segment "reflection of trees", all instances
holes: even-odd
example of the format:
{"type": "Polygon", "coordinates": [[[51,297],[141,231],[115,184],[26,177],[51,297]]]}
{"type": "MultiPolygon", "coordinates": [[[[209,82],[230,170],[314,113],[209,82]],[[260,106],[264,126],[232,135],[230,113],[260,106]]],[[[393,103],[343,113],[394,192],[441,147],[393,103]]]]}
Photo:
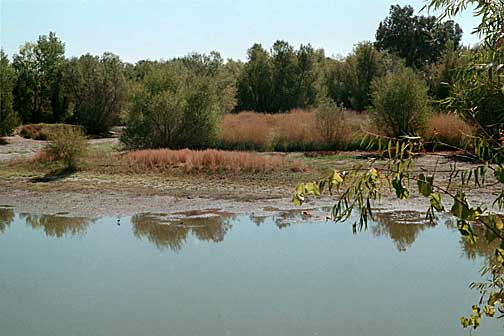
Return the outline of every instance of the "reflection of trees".
{"type": "Polygon", "coordinates": [[[251,216],[250,219],[252,222],[258,226],[262,225],[266,220],[268,218],[264,216],[251,216]]]}
{"type": "Polygon", "coordinates": [[[182,220],[174,221],[167,221],[158,216],[150,214],[139,214],[133,216],[132,220],[134,235],[139,238],[145,237],[159,248],[163,248],[167,247],[175,251],[180,251],[186,240],[189,233],[191,233],[200,240],[207,241],[219,242],[223,241],[224,237],[231,227],[231,224],[228,218],[216,216],[205,218],[186,218],[182,220]]]}
{"type": "MultiPolygon", "coordinates": [[[[469,259],[475,259],[478,257],[483,257],[489,259],[495,258],[495,252],[500,243],[498,239],[496,239],[490,243],[485,239],[485,232],[484,228],[480,225],[472,225],[472,229],[477,236],[476,242],[474,243],[465,238],[466,237],[461,236],[460,241],[463,256],[469,259]]],[[[445,225],[447,228],[457,232],[458,233],[457,225],[456,221],[455,221],[450,218],[445,221],[445,225]]]]}
{"type": "Polygon", "coordinates": [[[496,239],[490,243],[485,239],[485,230],[482,226],[478,225],[473,225],[472,227],[474,232],[478,237],[474,243],[463,237],[461,237],[460,242],[463,252],[464,256],[469,259],[474,259],[478,257],[482,257],[486,258],[490,262],[495,262],[490,259],[495,259],[495,250],[499,247],[500,243],[499,239],[496,239]]]}
{"type": "Polygon", "coordinates": [[[85,233],[89,225],[94,220],[80,217],[70,217],[54,215],[44,215],[24,214],[19,215],[34,229],[43,229],[46,235],[59,238],[68,233],[74,235],[85,233]]]}
{"type": "Polygon", "coordinates": [[[398,212],[381,213],[377,213],[374,215],[375,219],[375,223],[372,227],[372,231],[375,236],[387,236],[393,241],[400,252],[405,251],[414,243],[420,232],[431,226],[420,213],[412,211],[396,211],[398,212]]]}
{"type": "Polygon", "coordinates": [[[0,208],[0,234],[4,232],[9,225],[13,222],[14,218],[14,210],[11,208],[0,208]]]}

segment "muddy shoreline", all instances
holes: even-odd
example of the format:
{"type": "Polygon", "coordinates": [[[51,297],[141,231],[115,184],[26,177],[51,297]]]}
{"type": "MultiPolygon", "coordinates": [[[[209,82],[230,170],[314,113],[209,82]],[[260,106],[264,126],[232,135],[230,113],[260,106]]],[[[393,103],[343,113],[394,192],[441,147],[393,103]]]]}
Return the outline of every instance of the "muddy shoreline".
{"type": "MultiPolygon", "coordinates": [[[[0,163],[5,164],[0,169],[0,206],[15,207],[17,212],[48,215],[61,214],[80,217],[127,216],[143,213],[152,213],[163,214],[174,218],[212,216],[221,213],[244,214],[258,217],[273,216],[288,212],[307,212],[311,215],[325,219],[329,214],[328,208],[334,205],[336,198],[327,196],[311,199],[301,207],[296,207],[290,202],[296,183],[309,181],[320,177],[320,172],[315,170],[309,175],[297,175],[290,173],[281,173],[271,176],[255,176],[160,174],[102,174],[94,172],[80,172],[64,178],[34,184],[34,178],[40,178],[40,172],[32,171],[21,172],[8,167],[8,162],[12,160],[25,159],[31,156],[42,146],[43,142],[23,139],[19,137],[11,137],[8,145],[0,146],[0,163]]],[[[408,201],[400,201],[391,195],[386,195],[373,206],[383,211],[410,211],[425,212],[428,207],[428,200],[416,194],[416,186],[410,185],[412,195],[408,201]]],[[[426,171],[440,171],[444,168],[444,173],[437,173],[436,180],[442,183],[447,177],[446,168],[453,162],[447,153],[437,153],[420,156],[416,161],[415,166],[426,171]]],[[[341,170],[349,169],[363,160],[357,158],[359,153],[342,153],[341,157],[323,157],[309,158],[312,165],[328,167],[341,170]]],[[[491,205],[500,191],[501,184],[495,184],[468,195],[472,203],[491,205]]],[[[117,139],[99,139],[90,141],[91,145],[99,146],[104,145],[110,146],[117,144],[117,139]]],[[[458,163],[459,168],[470,168],[472,164],[458,163]]],[[[302,153],[294,153],[296,158],[303,157],[302,153]]],[[[493,176],[488,176],[488,182],[492,182],[493,176]]],[[[451,206],[447,199],[445,207],[451,206]]]]}

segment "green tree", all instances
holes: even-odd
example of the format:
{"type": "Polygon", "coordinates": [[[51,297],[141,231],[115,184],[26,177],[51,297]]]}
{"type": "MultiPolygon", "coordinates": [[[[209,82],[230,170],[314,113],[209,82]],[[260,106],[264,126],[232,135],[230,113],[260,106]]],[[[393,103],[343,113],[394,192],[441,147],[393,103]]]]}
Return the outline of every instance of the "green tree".
{"type": "MultiPolygon", "coordinates": [[[[427,83],[429,87],[429,92],[430,96],[439,101],[443,100],[449,97],[451,93],[451,89],[456,81],[458,71],[464,67],[470,54],[468,50],[463,48],[455,49],[452,42],[450,40],[445,52],[437,62],[431,64],[425,68],[424,72],[427,83]]],[[[442,108],[442,105],[438,104],[441,108],[442,108]]]]}
{"type": "Polygon", "coordinates": [[[238,81],[241,75],[243,68],[243,63],[229,59],[219,70],[216,76],[217,90],[220,94],[219,95],[219,101],[221,113],[225,114],[234,111],[237,105],[238,101],[237,94],[238,96],[238,81]]]}
{"type": "Polygon", "coordinates": [[[414,15],[414,9],[410,6],[391,5],[389,16],[388,16],[380,23],[376,33],[376,47],[380,50],[386,50],[391,53],[404,58],[408,66],[413,66],[419,69],[426,65],[437,61],[443,53],[449,40],[453,41],[455,48],[458,48],[462,35],[462,30],[459,25],[452,21],[440,22],[433,16],[418,16],[414,15]]]}
{"type": "Polygon", "coordinates": [[[19,113],[24,122],[61,121],[65,118],[66,103],[61,91],[63,90],[60,85],[62,65],[64,64],[64,58],[65,46],[52,31],[47,35],[40,35],[36,43],[29,42],[22,46],[18,54],[14,55],[13,62],[13,66],[17,75],[17,80],[14,92],[15,96],[14,105],[15,110],[19,113]]]}
{"type": "Polygon", "coordinates": [[[181,130],[181,124],[185,105],[182,79],[175,69],[174,65],[162,64],[157,64],[150,67],[145,73],[141,81],[129,83],[129,103],[128,112],[126,118],[126,127],[120,140],[129,148],[151,148],[176,147],[178,143],[178,135],[181,130]]]}
{"type": "Polygon", "coordinates": [[[284,112],[296,107],[297,107],[297,87],[298,87],[296,74],[298,67],[298,61],[293,47],[284,41],[276,41],[273,46],[271,52],[273,71],[273,92],[272,105],[270,109],[273,112],[284,112]]]}
{"type": "Polygon", "coordinates": [[[13,108],[13,89],[15,81],[15,73],[6,54],[0,49],[0,137],[10,135],[18,124],[18,120],[13,108]]]}
{"type": "Polygon", "coordinates": [[[84,127],[88,134],[103,134],[109,131],[111,127],[118,123],[120,114],[125,107],[127,100],[127,88],[125,79],[123,73],[123,66],[121,61],[118,56],[110,53],[105,53],[100,57],[94,56],[87,54],[78,58],[74,58],[69,61],[64,72],[65,87],[73,107],[73,121],[78,124],[84,127]]]}
{"type": "Polygon", "coordinates": [[[327,96],[332,100],[338,104],[350,108],[352,107],[351,98],[352,94],[353,78],[354,78],[352,69],[349,63],[344,59],[328,59],[326,62],[324,77],[324,84],[327,96]]]}
{"type": "Polygon", "coordinates": [[[237,89],[238,110],[252,110],[262,112],[272,112],[272,107],[273,72],[271,60],[267,51],[259,44],[255,44],[247,51],[248,59],[238,80],[237,89]]]}
{"type": "Polygon", "coordinates": [[[309,45],[301,45],[299,49],[296,53],[297,63],[297,83],[298,87],[295,93],[296,99],[295,107],[305,108],[316,105],[321,88],[320,87],[320,65],[325,59],[325,57],[322,50],[316,51],[309,45]]]}
{"type": "Polygon", "coordinates": [[[206,148],[215,145],[218,137],[218,126],[220,118],[219,102],[216,89],[214,85],[206,80],[196,78],[188,89],[182,121],[182,128],[179,135],[180,139],[180,146],[191,148],[206,148]]]}
{"type": "Polygon", "coordinates": [[[351,81],[350,85],[351,89],[351,97],[350,99],[352,108],[358,111],[362,111],[369,107],[371,102],[371,84],[374,79],[384,75],[385,71],[381,53],[376,50],[370,42],[360,42],[355,48],[352,56],[347,59],[347,61],[351,70],[351,81]]]}
{"type": "Polygon", "coordinates": [[[201,68],[181,66],[180,59],[151,65],[141,81],[130,82],[130,102],[126,119],[126,128],[121,139],[129,148],[185,148],[203,148],[213,145],[217,139],[219,118],[222,113],[222,108],[217,91],[217,74],[210,76],[205,72],[200,72],[201,68]]]}
{"type": "Polygon", "coordinates": [[[241,67],[240,63],[230,60],[225,64],[219,52],[213,51],[208,55],[196,53],[192,53],[187,56],[177,59],[171,60],[170,63],[176,63],[180,62],[183,68],[190,74],[195,76],[208,78],[208,81],[213,82],[219,94],[218,100],[220,112],[224,114],[233,111],[236,105],[237,80],[240,75],[241,67]]]}

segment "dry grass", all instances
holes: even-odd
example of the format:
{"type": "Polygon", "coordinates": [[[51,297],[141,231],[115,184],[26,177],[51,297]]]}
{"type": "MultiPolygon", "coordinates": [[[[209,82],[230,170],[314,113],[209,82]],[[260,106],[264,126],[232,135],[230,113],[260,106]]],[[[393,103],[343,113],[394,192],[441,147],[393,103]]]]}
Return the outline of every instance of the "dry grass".
{"type": "Polygon", "coordinates": [[[429,117],[427,124],[427,128],[424,135],[427,141],[437,141],[452,146],[461,147],[465,145],[475,133],[475,128],[454,114],[440,113],[436,113],[429,117]]]}
{"type": "MultiPolygon", "coordinates": [[[[319,129],[314,111],[308,111],[298,109],[282,114],[265,114],[253,112],[242,112],[238,114],[229,114],[224,117],[221,124],[221,142],[224,148],[230,148],[286,151],[295,150],[316,150],[329,149],[319,129]]],[[[341,123],[341,132],[338,132],[338,139],[333,143],[338,143],[342,149],[356,142],[355,135],[361,126],[365,127],[369,124],[367,115],[345,110],[341,123]]]]}
{"type": "Polygon", "coordinates": [[[130,171],[137,172],[147,170],[157,172],[167,171],[174,168],[181,168],[187,173],[207,171],[212,173],[221,172],[251,172],[255,173],[264,172],[269,172],[289,168],[293,171],[298,171],[307,169],[301,163],[297,162],[290,163],[279,156],[254,154],[245,152],[213,150],[192,150],[186,149],[180,150],[159,149],[155,150],[142,150],[131,152],[125,155],[123,159],[130,171]]]}

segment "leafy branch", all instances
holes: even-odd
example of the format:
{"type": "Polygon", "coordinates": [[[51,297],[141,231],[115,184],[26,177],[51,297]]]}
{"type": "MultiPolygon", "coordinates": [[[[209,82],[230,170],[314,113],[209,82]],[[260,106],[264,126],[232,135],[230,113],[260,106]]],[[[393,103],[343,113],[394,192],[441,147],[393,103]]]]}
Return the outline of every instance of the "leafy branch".
{"type": "MultiPolygon", "coordinates": [[[[450,165],[448,180],[445,185],[438,183],[435,177],[437,170],[431,176],[423,170],[414,170],[414,162],[417,152],[423,148],[421,137],[405,137],[398,139],[375,140],[379,151],[384,151],[388,158],[384,165],[378,165],[376,160],[369,160],[367,165],[360,164],[347,171],[342,172],[335,170],[317,182],[303,183],[297,185],[293,198],[295,204],[300,205],[310,196],[321,196],[326,186],[330,195],[334,195],[338,198],[332,209],[332,219],[336,221],[347,221],[353,213],[358,213],[358,219],[352,226],[354,232],[367,228],[369,220],[373,220],[373,204],[383,196],[386,188],[399,200],[409,200],[411,185],[416,184],[418,193],[429,200],[429,206],[426,212],[426,219],[435,224],[437,213],[448,213],[455,217],[460,234],[472,244],[476,243],[478,239],[485,239],[489,244],[497,239],[500,243],[495,252],[496,265],[491,273],[494,279],[482,287],[482,293],[490,298],[481,310],[478,304],[473,309],[473,313],[468,317],[461,318],[461,322],[464,327],[471,326],[475,328],[479,326],[482,312],[487,316],[493,316],[497,310],[504,316],[504,290],[502,278],[502,272],[504,268],[504,223],[500,215],[487,209],[484,204],[479,206],[472,206],[466,196],[467,190],[480,190],[489,185],[504,185],[504,168],[500,165],[493,165],[482,157],[492,149],[480,150],[470,154],[480,164],[464,169],[458,169],[456,164],[450,165]],[[451,200],[452,205],[447,212],[443,202],[443,196],[451,200]],[[487,171],[492,171],[496,181],[487,183],[487,171]],[[477,234],[475,227],[483,228],[484,235],[477,234]],[[474,189],[469,189],[474,184],[474,189]]],[[[504,203],[504,188],[492,204],[502,210],[504,203]]],[[[488,144],[478,144],[484,147],[488,144]]]]}

